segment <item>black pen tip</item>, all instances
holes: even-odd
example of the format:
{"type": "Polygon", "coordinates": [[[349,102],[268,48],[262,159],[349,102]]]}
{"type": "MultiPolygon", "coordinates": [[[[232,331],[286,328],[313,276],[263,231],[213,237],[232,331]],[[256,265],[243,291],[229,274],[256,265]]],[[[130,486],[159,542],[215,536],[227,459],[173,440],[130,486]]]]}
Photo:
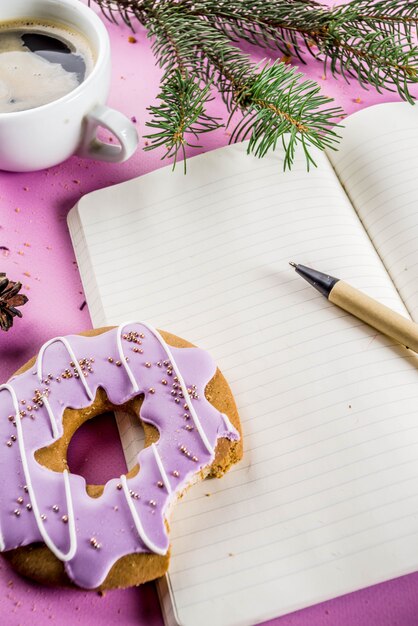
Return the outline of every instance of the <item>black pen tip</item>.
{"type": "Polygon", "coordinates": [[[290,264],[295,270],[297,274],[298,274],[314,287],[323,295],[328,298],[329,294],[336,283],[339,279],[311,268],[305,266],[300,264],[295,264],[294,262],[290,262],[290,264]]]}

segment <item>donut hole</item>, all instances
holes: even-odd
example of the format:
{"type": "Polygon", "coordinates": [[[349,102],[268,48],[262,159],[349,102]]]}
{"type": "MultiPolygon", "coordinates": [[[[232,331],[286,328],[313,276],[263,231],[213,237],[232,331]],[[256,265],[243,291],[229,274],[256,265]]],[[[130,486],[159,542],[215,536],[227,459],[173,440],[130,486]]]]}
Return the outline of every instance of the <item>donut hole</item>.
{"type": "MultiPolygon", "coordinates": [[[[113,412],[121,412],[125,427],[132,429],[128,436],[135,442],[137,451],[159,440],[159,433],[156,428],[141,421],[139,414],[144,396],[138,396],[121,406],[111,404],[104,389],[99,388],[93,403],[84,409],[65,409],[63,417],[63,436],[52,444],[35,452],[35,458],[38,463],[53,471],[62,472],[66,469],[85,478],[87,494],[94,498],[100,497],[107,481],[125,474],[129,477],[135,476],[139,470],[139,465],[135,464],[127,470],[120,438],[113,412]]],[[[131,458],[135,459],[135,454],[132,450],[131,458]]]]}
{"type": "Polygon", "coordinates": [[[70,472],[84,477],[87,483],[97,485],[104,484],[111,479],[117,477],[126,472],[127,468],[122,445],[114,412],[109,412],[93,417],[82,424],[73,435],[67,450],[67,463],[70,472]]]}

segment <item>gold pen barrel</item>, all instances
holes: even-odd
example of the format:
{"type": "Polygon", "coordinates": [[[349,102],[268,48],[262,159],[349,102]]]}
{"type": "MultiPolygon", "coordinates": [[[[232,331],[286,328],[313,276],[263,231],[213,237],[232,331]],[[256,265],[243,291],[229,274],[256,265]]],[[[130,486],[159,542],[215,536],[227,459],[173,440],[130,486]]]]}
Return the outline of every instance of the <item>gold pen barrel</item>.
{"type": "Polygon", "coordinates": [[[339,280],[333,287],[329,294],[328,299],[333,303],[362,320],[374,328],[394,339],[414,351],[418,353],[418,324],[411,321],[370,297],[359,291],[343,281],[339,280]]]}

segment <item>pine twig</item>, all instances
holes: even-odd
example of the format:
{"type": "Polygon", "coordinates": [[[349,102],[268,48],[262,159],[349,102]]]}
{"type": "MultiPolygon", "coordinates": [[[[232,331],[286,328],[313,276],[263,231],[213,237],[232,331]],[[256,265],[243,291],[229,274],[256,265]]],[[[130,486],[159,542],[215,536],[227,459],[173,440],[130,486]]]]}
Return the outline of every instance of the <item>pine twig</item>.
{"type": "Polygon", "coordinates": [[[303,147],[308,165],[314,162],[310,148],[335,148],[339,138],[332,126],[342,111],[335,107],[327,109],[330,99],[320,95],[319,86],[311,81],[303,81],[293,68],[276,62],[256,67],[238,45],[242,39],[264,48],[278,48],[286,57],[295,56],[303,63],[306,52],[323,62],[333,75],[341,75],[346,81],[356,80],[365,88],[371,86],[377,90],[396,90],[403,99],[413,103],[410,86],[418,81],[418,50],[415,44],[418,26],[418,0],[352,0],[344,5],[328,8],[312,0],[95,0],[109,19],[115,21],[118,14],[132,29],[137,21],[145,26],[153,42],[153,50],[159,64],[164,70],[158,104],[150,108],[154,118],[148,125],[158,131],[151,135],[151,148],[166,145],[165,157],[174,157],[175,163],[179,153],[185,154],[188,132],[196,137],[219,126],[218,121],[206,113],[205,105],[209,98],[209,85],[218,90],[231,113],[242,110],[242,118],[232,133],[231,141],[249,137],[248,151],[261,157],[281,139],[285,148],[285,167],[291,167],[298,143],[303,147]]]}
{"type": "Polygon", "coordinates": [[[210,86],[201,88],[191,77],[176,69],[164,77],[160,93],[157,97],[161,102],[157,105],[149,107],[149,111],[153,114],[153,118],[146,126],[158,129],[154,134],[144,136],[152,141],[152,144],[144,149],[148,150],[158,147],[163,146],[167,149],[162,158],[173,157],[173,170],[176,164],[179,151],[183,156],[184,171],[186,174],[186,156],[185,147],[188,146],[196,148],[201,146],[189,142],[188,135],[192,135],[197,139],[199,135],[215,129],[219,127],[217,119],[207,115],[205,111],[205,104],[211,99],[210,86]]]}
{"type": "MultiPolygon", "coordinates": [[[[329,128],[330,120],[338,118],[343,111],[339,108],[323,108],[333,100],[320,95],[318,85],[311,81],[301,81],[302,75],[297,73],[294,68],[288,68],[282,63],[265,64],[260,73],[254,72],[253,81],[249,81],[250,92],[242,95],[248,102],[241,119],[231,135],[231,141],[241,141],[250,135],[247,152],[262,158],[270,149],[274,149],[280,139],[285,150],[284,168],[290,168],[294,160],[296,145],[301,142],[305,155],[308,169],[310,164],[316,165],[309,149],[310,145],[322,150],[326,148],[335,149],[338,136],[335,130],[329,128]]],[[[240,99],[238,98],[236,107],[240,107],[240,99]]]]}
{"type": "Polygon", "coordinates": [[[333,147],[339,138],[331,126],[342,112],[340,108],[320,109],[330,102],[329,98],[318,95],[319,87],[310,81],[300,82],[301,74],[296,74],[295,69],[282,63],[268,64],[262,69],[253,65],[249,57],[234,46],[224,33],[192,15],[180,18],[170,5],[166,4],[153,14],[152,32],[155,38],[154,47],[160,52],[164,50],[165,67],[171,69],[176,62],[195,74],[204,83],[213,82],[221,94],[232,117],[237,110],[243,111],[243,118],[231,136],[231,141],[242,139],[251,134],[248,151],[262,157],[268,149],[275,146],[279,138],[288,133],[283,143],[285,150],[284,167],[292,167],[296,147],[299,142],[303,147],[308,165],[315,162],[309,153],[309,145],[322,149],[326,146],[333,147]],[[165,35],[170,31],[170,39],[165,35]]]}

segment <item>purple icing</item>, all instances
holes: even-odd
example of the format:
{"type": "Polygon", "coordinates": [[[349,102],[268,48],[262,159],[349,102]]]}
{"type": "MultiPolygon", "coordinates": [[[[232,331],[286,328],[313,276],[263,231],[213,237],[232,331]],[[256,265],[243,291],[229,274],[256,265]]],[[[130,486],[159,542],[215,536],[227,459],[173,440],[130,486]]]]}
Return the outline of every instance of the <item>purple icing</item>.
{"type": "Polygon", "coordinates": [[[134,553],[167,553],[169,541],[164,522],[171,502],[193,479],[200,470],[212,462],[218,438],[238,439],[239,435],[226,416],[214,408],[205,398],[204,389],[216,370],[216,365],[207,353],[197,348],[169,348],[154,329],[142,323],[130,323],[95,337],[70,336],[47,344],[34,367],[0,387],[0,487],[0,550],[8,550],[43,540],[63,562],[69,578],[83,588],[95,588],[103,582],[112,565],[122,556],[134,553]],[[83,408],[90,405],[99,386],[103,387],[112,403],[120,405],[137,395],[145,394],[140,414],[142,420],[154,425],[160,433],[158,442],[137,454],[140,471],[134,478],[112,479],[106,483],[102,497],[92,498],[87,494],[85,479],[78,475],[51,471],[37,463],[33,453],[63,436],[62,419],[65,408],[83,408]],[[21,450],[27,463],[22,462],[21,450]],[[66,481],[69,492],[66,496],[66,481]]]}

